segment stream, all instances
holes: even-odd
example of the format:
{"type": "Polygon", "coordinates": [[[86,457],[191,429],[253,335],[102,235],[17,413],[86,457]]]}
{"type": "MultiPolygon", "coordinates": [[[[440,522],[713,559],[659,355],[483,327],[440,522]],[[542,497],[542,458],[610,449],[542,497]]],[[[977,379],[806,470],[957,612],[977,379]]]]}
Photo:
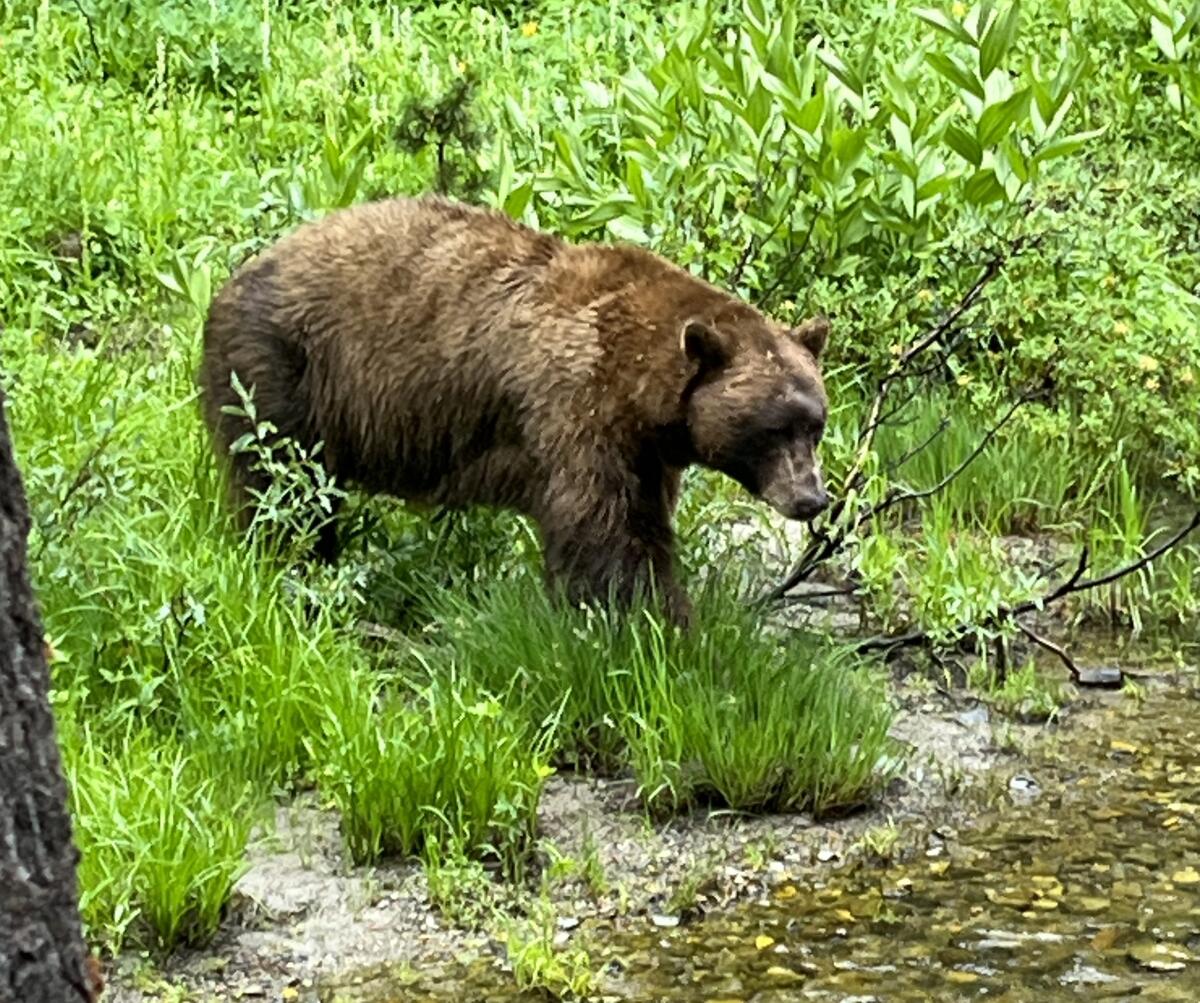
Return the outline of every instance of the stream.
{"type": "MultiPolygon", "coordinates": [[[[1124,696],[1110,700],[1041,741],[1026,771],[1006,779],[962,828],[901,840],[892,859],[863,860],[837,869],[831,865],[774,887],[771,903],[745,906],[673,929],[611,930],[595,924],[583,941],[601,974],[596,1000],[746,1003],[804,1000],[853,1001],[1123,999],[1200,1000],[1200,700],[1188,691],[1156,692],[1140,704],[1124,696]]],[[[401,974],[384,970],[320,989],[322,1001],[522,1001],[548,998],[535,992],[520,993],[491,960],[444,970],[401,974]]]]}

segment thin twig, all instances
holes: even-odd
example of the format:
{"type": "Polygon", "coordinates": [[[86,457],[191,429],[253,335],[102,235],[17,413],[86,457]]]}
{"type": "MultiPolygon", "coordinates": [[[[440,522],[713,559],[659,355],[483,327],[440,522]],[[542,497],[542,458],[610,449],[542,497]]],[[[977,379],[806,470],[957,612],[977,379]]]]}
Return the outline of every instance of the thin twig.
{"type": "Polygon", "coordinates": [[[919,341],[904,351],[893,370],[891,379],[899,375],[899,370],[911,360],[938,342],[974,304],[991,281],[995,279],[1009,259],[1020,251],[1023,241],[1019,238],[1005,251],[995,256],[986,266],[974,284],[950,311],[919,341]]]}
{"type": "MultiPolygon", "coordinates": [[[[816,533],[796,566],[785,580],[760,599],[763,604],[780,600],[794,587],[809,576],[815,568],[840,550],[852,530],[857,528],[873,514],[870,508],[856,513],[850,526],[839,525],[851,501],[861,486],[866,465],[873,448],[876,433],[885,420],[884,409],[893,384],[902,377],[910,375],[910,363],[949,335],[959,334],[957,323],[978,300],[988,285],[999,275],[1007,261],[1022,250],[1026,242],[1024,238],[1017,238],[1003,251],[997,254],[986,264],[974,283],[960,299],[922,338],[900,354],[880,380],[864,423],[860,428],[854,459],[843,478],[833,504],[822,520],[822,526],[839,526],[835,531],[816,533]]],[[[905,402],[891,414],[906,406],[905,402]]]]}
{"type": "Polygon", "coordinates": [[[783,600],[789,591],[809,576],[815,568],[838,552],[852,533],[876,517],[903,502],[926,499],[942,491],[957,478],[973,463],[1020,407],[1040,396],[1040,392],[1028,392],[1017,399],[1001,419],[986,432],[969,455],[935,485],[919,491],[894,491],[877,504],[861,506],[851,519],[845,520],[841,518],[849,492],[835,504],[839,507],[821,527],[812,529],[809,544],[797,565],[787,580],[759,600],[765,603],[783,600]]]}
{"type": "Polygon", "coordinates": [[[926,439],[902,453],[900,457],[885,466],[884,473],[891,474],[897,471],[919,454],[926,449],[950,427],[950,419],[944,416],[939,422],[937,427],[926,439]]]}
{"type": "Polygon", "coordinates": [[[862,521],[866,521],[901,503],[929,498],[941,492],[967,469],[984,451],[999,432],[1012,418],[1020,407],[1035,399],[1040,395],[1027,393],[1018,398],[999,421],[989,429],[967,456],[938,482],[930,487],[917,491],[903,491],[890,495],[873,508],[862,521]]]}
{"type": "MultiPolygon", "coordinates": [[[[788,219],[788,213],[781,213],[767,233],[760,238],[752,235],[740,255],[738,260],[727,281],[729,288],[736,288],[740,283],[748,265],[776,235],[788,219]]],[[[802,172],[797,172],[797,179],[788,205],[793,204],[799,197],[804,178],[802,172]]],[[[780,167],[781,161],[777,160],[769,173],[766,185],[760,185],[760,200],[762,190],[770,188],[780,167]]],[[[756,174],[758,169],[758,164],[756,164],[756,174]]]]}
{"type": "Polygon", "coordinates": [[[834,587],[818,591],[806,592],[794,595],[788,598],[797,601],[811,601],[821,599],[851,596],[857,594],[860,589],[856,584],[839,587],[834,587]]]}
{"type": "Polygon", "coordinates": [[[1066,650],[1059,645],[1040,635],[1019,621],[1014,620],[1014,625],[1032,642],[1056,655],[1064,664],[1074,679],[1078,681],[1080,674],[1079,668],[1066,650]]]}
{"type": "Polygon", "coordinates": [[[80,0],[73,0],[74,5],[84,19],[88,34],[90,45],[97,60],[99,70],[103,76],[105,69],[103,56],[97,42],[91,17],[87,11],[83,6],[80,0]]]}
{"type": "Polygon", "coordinates": [[[1141,557],[1095,578],[1087,579],[1083,577],[1089,565],[1090,555],[1086,546],[1081,552],[1075,570],[1067,580],[1042,596],[1011,606],[1001,606],[975,623],[961,623],[944,633],[944,641],[937,640],[928,631],[915,629],[902,634],[869,638],[859,643],[855,649],[862,654],[880,650],[887,657],[904,648],[932,648],[936,645],[952,646],[979,629],[993,628],[1010,623],[1015,624],[1019,629],[1026,630],[1018,621],[1019,617],[1040,610],[1071,595],[1105,586],[1140,571],[1179,545],[1200,526],[1200,509],[1196,510],[1191,520],[1160,545],[1141,557]]]}
{"type": "MultiPolygon", "coordinates": [[[[1082,574],[1086,567],[1086,561],[1081,561],[1076,573],[1053,593],[1042,601],[1042,605],[1062,598],[1068,595],[1105,586],[1145,568],[1158,558],[1176,547],[1188,536],[1200,526],[1200,509],[1198,509],[1190,521],[1163,543],[1142,557],[1094,579],[1082,579],[1082,574]]],[[[1012,609],[1011,615],[1020,615],[1043,608],[1035,601],[1030,601],[1012,609]]]]}
{"type": "Polygon", "coordinates": [[[818,202],[813,206],[808,228],[800,245],[792,250],[783,266],[778,272],[775,280],[766,290],[761,292],[758,297],[758,303],[766,303],[770,298],[791,275],[796,265],[809,248],[822,207],[822,203],[818,202]]]}

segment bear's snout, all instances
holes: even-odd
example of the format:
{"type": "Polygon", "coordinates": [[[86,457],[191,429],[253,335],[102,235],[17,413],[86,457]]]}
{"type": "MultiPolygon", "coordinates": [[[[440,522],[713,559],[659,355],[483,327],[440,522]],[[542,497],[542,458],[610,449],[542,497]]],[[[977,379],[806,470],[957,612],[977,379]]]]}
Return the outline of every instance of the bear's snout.
{"type": "Polygon", "coordinates": [[[785,513],[788,518],[801,521],[807,521],[813,519],[829,506],[831,499],[823,485],[818,484],[814,491],[800,495],[794,499],[789,511],[785,513]]]}
{"type": "Polygon", "coordinates": [[[825,487],[820,466],[811,442],[801,440],[792,444],[791,448],[781,451],[766,465],[768,473],[760,482],[762,486],[759,496],[788,519],[807,521],[813,519],[828,507],[831,499],[825,487]]]}

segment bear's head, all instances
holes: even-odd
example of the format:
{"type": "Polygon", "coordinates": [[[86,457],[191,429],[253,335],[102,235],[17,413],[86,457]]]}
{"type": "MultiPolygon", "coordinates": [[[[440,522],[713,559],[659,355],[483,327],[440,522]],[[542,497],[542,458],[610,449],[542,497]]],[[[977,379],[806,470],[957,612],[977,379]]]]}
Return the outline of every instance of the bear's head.
{"type": "Polygon", "coordinates": [[[727,474],[789,519],[810,520],[829,504],[816,453],[826,425],[827,401],[819,362],[830,330],[824,317],[812,318],[789,330],[777,327],[753,310],[708,318],[691,318],[684,322],[679,339],[693,373],[686,400],[688,433],[695,458],[702,464],[727,474]]]}

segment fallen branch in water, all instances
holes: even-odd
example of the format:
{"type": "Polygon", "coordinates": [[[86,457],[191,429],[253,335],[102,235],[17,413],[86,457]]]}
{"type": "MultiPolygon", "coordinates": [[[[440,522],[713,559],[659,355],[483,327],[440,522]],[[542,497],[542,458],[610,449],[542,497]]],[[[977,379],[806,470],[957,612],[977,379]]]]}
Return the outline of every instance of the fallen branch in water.
{"type": "Polygon", "coordinates": [[[904,649],[919,648],[930,650],[960,646],[982,630],[1014,627],[1035,644],[1054,654],[1062,660],[1077,682],[1081,680],[1081,672],[1069,654],[1061,647],[1036,633],[1020,621],[1020,617],[1039,611],[1069,596],[1108,585],[1144,569],[1179,545],[1200,526],[1200,508],[1187,523],[1160,545],[1141,557],[1095,578],[1083,578],[1089,566],[1090,553],[1087,547],[1082,549],[1074,572],[1062,583],[1045,594],[1012,606],[1002,606],[976,623],[963,623],[936,635],[927,630],[913,630],[902,634],[881,636],[863,640],[855,648],[860,653],[880,652],[886,661],[904,649]]]}

